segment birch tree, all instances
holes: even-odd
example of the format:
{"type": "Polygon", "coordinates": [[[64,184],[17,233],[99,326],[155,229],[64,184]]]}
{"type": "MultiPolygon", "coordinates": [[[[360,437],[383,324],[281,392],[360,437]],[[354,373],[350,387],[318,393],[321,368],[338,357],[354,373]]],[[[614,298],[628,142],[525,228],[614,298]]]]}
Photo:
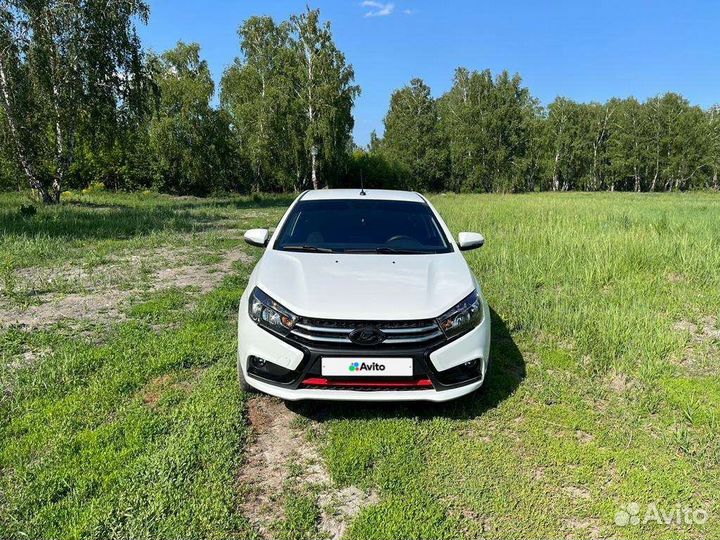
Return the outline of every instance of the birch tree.
{"type": "Polygon", "coordinates": [[[302,14],[291,17],[290,21],[277,24],[269,17],[250,17],[239,29],[241,55],[224,74],[221,85],[221,105],[230,114],[241,151],[252,164],[253,190],[299,190],[309,185],[316,189],[340,176],[350,152],[351,131],[353,126],[352,107],[360,88],[353,84],[354,72],[334,43],[329,24],[320,22],[319,11],[309,9],[302,14]]]}
{"type": "Polygon", "coordinates": [[[450,189],[459,191],[492,190],[491,180],[487,164],[487,151],[492,143],[489,129],[489,117],[491,113],[490,97],[493,90],[492,75],[488,69],[482,72],[472,71],[462,67],[455,70],[452,88],[439,99],[440,126],[444,137],[448,142],[452,178],[450,189]]]}
{"type": "Polygon", "coordinates": [[[606,178],[609,163],[608,160],[607,149],[612,130],[612,122],[617,108],[617,104],[615,100],[610,100],[605,103],[592,103],[588,105],[592,127],[592,165],[591,182],[589,188],[594,191],[602,188],[606,178]]]}
{"type": "Polygon", "coordinates": [[[253,191],[292,189],[295,183],[298,187],[306,171],[300,142],[300,113],[293,97],[293,77],[296,67],[290,40],[290,28],[288,23],[277,24],[269,17],[250,17],[238,30],[242,58],[236,58],[234,62],[224,73],[221,84],[221,105],[231,116],[236,134],[251,165],[253,191]]]}
{"type": "Polygon", "coordinates": [[[452,172],[452,188],[466,191],[510,191],[521,182],[529,164],[527,159],[533,119],[537,103],[531,96],[527,88],[523,87],[519,76],[503,72],[494,77],[489,70],[480,72],[457,68],[451,90],[441,97],[438,104],[441,130],[448,145],[452,172]]]}
{"type": "Polygon", "coordinates": [[[448,157],[439,132],[436,101],[431,97],[430,88],[420,79],[416,78],[411,80],[409,85],[395,91],[391,97],[390,108],[384,120],[385,130],[383,152],[406,172],[404,183],[407,188],[418,190],[432,189],[436,191],[441,188],[448,173],[447,167],[448,157]]]}
{"type": "Polygon", "coordinates": [[[166,192],[205,195],[231,186],[238,171],[238,163],[233,158],[234,148],[229,145],[230,139],[225,111],[213,109],[210,103],[214,93],[214,83],[207,62],[201,58],[199,44],[178,42],[176,46],[154,59],[156,78],[161,97],[158,112],[151,122],[149,131],[150,147],[156,158],[155,168],[156,186],[166,192]]]}
{"type": "Polygon", "coordinates": [[[546,120],[547,132],[549,143],[547,146],[550,150],[549,156],[552,164],[547,168],[551,171],[551,187],[552,191],[556,191],[560,190],[563,164],[567,159],[567,155],[571,152],[572,139],[570,123],[570,113],[571,103],[567,100],[563,98],[557,98],[550,105],[548,109],[548,116],[546,120]]]}
{"type": "Polygon", "coordinates": [[[142,0],[110,0],[99,2],[88,0],[0,0],[0,102],[4,111],[3,117],[16,159],[31,188],[47,203],[57,203],[65,177],[73,162],[78,135],[83,132],[90,135],[96,145],[106,144],[116,131],[121,111],[138,108],[145,94],[146,86],[142,51],[135,29],[135,20],[147,21],[148,7],[142,0]]]}
{"type": "Polygon", "coordinates": [[[720,105],[713,105],[707,112],[708,134],[708,152],[707,161],[712,174],[711,187],[716,190],[720,189],[719,172],[720,174],[720,105]]]}
{"type": "Polygon", "coordinates": [[[612,134],[608,143],[608,153],[610,165],[610,172],[609,189],[614,191],[618,182],[622,187],[628,179],[633,191],[638,192],[644,190],[644,180],[648,159],[647,153],[649,136],[646,111],[635,97],[622,100],[616,100],[616,111],[611,123],[611,130],[612,134]]]}
{"type": "Polygon", "coordinates": [[[295,94],[305,117],[304,128],[304,151],[310,164],[310,176],[313,189],[319,189],[321,184],[319,158],[324,161],[323,171],[330,172],[338,169],[347,152],[354,122],[352,111],[354,100],[361,90],[354,84],[354,71],[351,65],[346,63],[345,56],[334,44],[329,22],[320,23],[319,10],[308,9],[303,14],[290,17],[290,23],[292,28],[298,66],[295,79],[295,94]]]}

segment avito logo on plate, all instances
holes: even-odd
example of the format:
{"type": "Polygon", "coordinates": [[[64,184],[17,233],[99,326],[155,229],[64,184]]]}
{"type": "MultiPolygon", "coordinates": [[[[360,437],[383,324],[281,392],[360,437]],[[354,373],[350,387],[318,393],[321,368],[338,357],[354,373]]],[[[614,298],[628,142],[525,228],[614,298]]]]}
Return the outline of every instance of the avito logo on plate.
{"type": "Polygon", "coordinates": [[[353,372],[358,371],[385,371],[385,365],[379,364],[375,362],[370,363],[360,362],[352,362],[349,367],[349,371],[353,372]]]}

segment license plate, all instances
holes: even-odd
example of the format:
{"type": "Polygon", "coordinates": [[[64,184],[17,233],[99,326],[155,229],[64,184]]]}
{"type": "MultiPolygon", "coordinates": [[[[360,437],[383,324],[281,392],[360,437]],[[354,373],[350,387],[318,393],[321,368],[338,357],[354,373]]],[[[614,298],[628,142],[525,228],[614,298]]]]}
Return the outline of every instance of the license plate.
{"type": "Polygon", "coordinates": [[[341,358],[327,357],[322,358],[321,367],[322,375],[327,376],[360,377],[364,376],[373,377],[382,377],[413,376],[413,358],[359,358],[345,357],[341,358]]]}

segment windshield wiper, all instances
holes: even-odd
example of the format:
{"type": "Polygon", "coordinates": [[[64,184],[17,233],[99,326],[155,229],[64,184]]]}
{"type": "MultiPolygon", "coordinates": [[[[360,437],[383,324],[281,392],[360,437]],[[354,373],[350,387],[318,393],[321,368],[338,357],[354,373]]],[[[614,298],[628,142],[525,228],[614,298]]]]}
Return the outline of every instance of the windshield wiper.
{"type": "Polygon", "coordinates": [[[375,249],[377,253],[386,254],[423,254],[434,253],[428,251],[408,249],[397,248],[387,247],[379,247],[375,249]]]}
{"type": "Polygon", "coordinates": [[[344,250],[343,253],[367,253],[390,254],[426,254],[433,253],[435,252],[429,251],[407,249],[393,248],[391,247],[382,246],[375,248],[349,249],[344,250]]]}
{"type": "Polygon", "coordinates": [[[307,245],[289,245],[287,246],[282,246],[281,249],[287,251],[311,252],[324,253],[333,253],[333,249],[307,245]]]}

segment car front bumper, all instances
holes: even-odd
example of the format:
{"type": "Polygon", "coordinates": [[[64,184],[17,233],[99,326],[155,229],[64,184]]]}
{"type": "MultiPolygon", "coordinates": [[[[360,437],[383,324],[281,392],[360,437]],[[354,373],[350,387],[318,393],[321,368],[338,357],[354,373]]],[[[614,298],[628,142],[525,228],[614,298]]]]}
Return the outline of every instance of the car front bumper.
{"type": "Polygon", "coordinates": [[[312,347],[281,338],[260,327],[249,318],[247,306],[248,296],[246,291],[240,302],[238,325],[238,370],[242,370],[247,383],[258,390],[291,401],[311,399],[320,400],[365,401],[426,401],[439,402],[451,400],[473,392],[483,384],[487,370],[490,346],[490,315],[487,303],[483,300],[484,318],[479,326],[458,338],[421,349],[383,349],[381,345],[374,349],[327,349],[312,347]],[[414,371],[432,382],[432,387],[394,388],[385,388],[381,385],[371,388],[347,388],[330,386],[322,388],[303,382],[317,379],[319,375],[319,363],[323,356],[356,358],[393,357],[413,358],[414,371]],[[251,355],[262,358],[278,366],[294,372],[292,380],[284,383],[259,378],[248,372],[248,359],[251,355]],[[477,376],[458,382],[449,381],[446,375],[466,363],[477,360],[477,376]]]}

